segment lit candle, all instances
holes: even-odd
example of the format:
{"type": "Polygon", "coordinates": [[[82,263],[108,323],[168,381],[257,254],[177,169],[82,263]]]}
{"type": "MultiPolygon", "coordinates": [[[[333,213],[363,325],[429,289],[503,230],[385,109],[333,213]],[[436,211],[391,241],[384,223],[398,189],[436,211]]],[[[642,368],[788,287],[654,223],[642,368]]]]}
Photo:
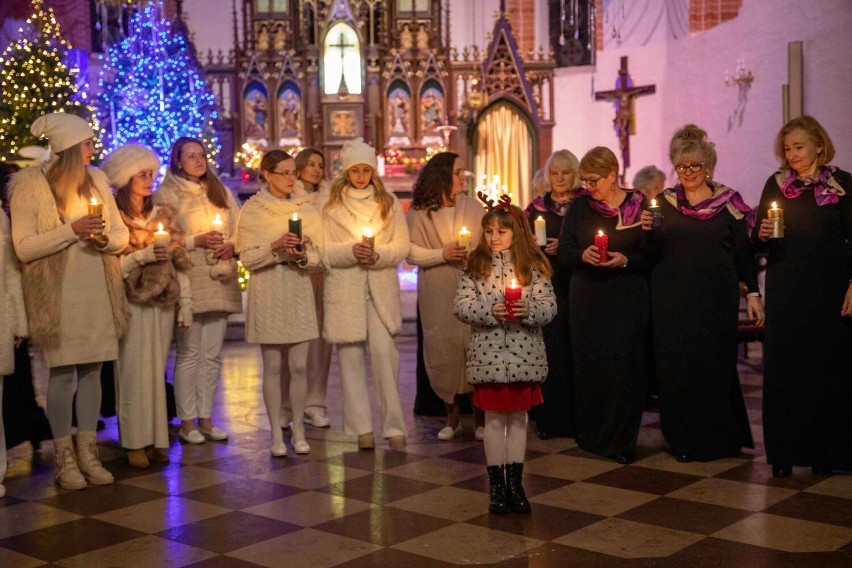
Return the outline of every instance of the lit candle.
{"type": "Polygon", "coordinates": [[[158,230],[154,234],[154,246],[168,247],[170,240],[170,236],[168,232],[163,229],[163,224],[158,222],[158,230]]]}
{"type": "Polygon", "coordinates": [[[776,202],[772,201],[771,207],[768,211],[768,216],[772,223],[772,231],[771,238],[784,238],[784,222],[783,209],[778,207],[776,202]]]}
{"type": "MultiPolygon", "coordinates": [[[[103,218],[103,209],[104,205],[102,203],[98,203],[96,199],[92,197],[88,206],[88,215],[92,215],[97,216],[103,218]]],[[[91,236],[98,235],[102,233],[104,229],[98,229],[89,234],[91,236]]]]}
{"type": "MultiPolygon", "coordinates": [[[[295,234],[301,239],[302,237],[302,220],[298,217],[298,213],[294,212],[291,219],[288,220],[288,228],[289,232],[295,234]]],[[[298,251],[302,251],[304,247],[302,244],[299,244],[294,248],[298,251]]]]}
{"type": "Polygon", "coordinates": [[[521,299],[522,288],[518,285],[517,280],[513,278],[510,284],[506,285],[504,292],[504,302],[507,309],[507,319],[515,319],[512,309],[515,303],[521,299]]]}
{"type": "Polygon", "coordinates": [[[650,205],[649,209],[652,215],[652,229],[659,229],[662,227],[663,215],[661,209],[661,207],[657,204],[656,199],[651,199],[650,205]]]}
{"type": "Polygon", "coordinates": [[[221,217],[220,213],[216,213],[213,221],[212,222],[213,230],[219,231],[220,233],[224,233],[224,222],[221,217]]]}
{"type": "Polygon", "coordinates": [[[470,231],[468,230],[466,226],[462,226],[458,234],[458,246],[465,248],[469,246],[471,239],[472,235],[470,231]]]}
{"type": "Polygon", "coordinates": [[[602,264],[608,261],[609,257],[608,252],[608,236],[600,229],[597,234],[594,238],[594,243],[598,250],[600,257],[599,264],[602,264]]]}
{"type": "Polygon", "coordinates": [[[373,231],[371,227],[365,227],[362,231],[362,243],[367,245],[373,249],[375,245],[375,237],[373,231]]]}
{"type": "Polygon", "coordinates": [[[542,216],[538,216],[538,217],[534,222],[534,230],[536,238],[537,244],[540,246],[546,246],[547,242],[546,231],[546,223],[542,216]]]}

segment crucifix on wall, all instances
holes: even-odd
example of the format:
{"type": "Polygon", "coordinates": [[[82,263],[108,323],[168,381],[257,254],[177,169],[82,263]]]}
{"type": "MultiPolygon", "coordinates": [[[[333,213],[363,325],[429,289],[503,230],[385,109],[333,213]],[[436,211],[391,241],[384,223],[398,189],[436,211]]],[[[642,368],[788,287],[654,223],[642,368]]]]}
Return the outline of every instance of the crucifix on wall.
{"type": "Polygon", "coordinates": [[[622,156],[622,167],[621,180],[623,184],[626,170],[630,165],[630,150],[629,143],[631,135],[635,134],[635,114],[633,108],[633,104],[636,97],[647,94],[654,94],[656,89],[655,85],[633,86],[628,70],[628,56],[622,56],[620,62],[619,74],[615,90],[595,92],[595,100],[614,101],[616,113],[613,123],[618,138],[622,156]]]}
{"type": "Polygon", "coordinates": [[[354,45],[346,43],[344,33],[340,33],[338,43],[332,44],[330,46],[340,50],[341,66],[341,72],[340,81],[338,89],[338,95],[341,99],[347,97],[349,93],[345,78],[345,74],[343,71],[345,64],[344,58],[345,54],[345,49],[349,47],[354,47],[354,45]]]}

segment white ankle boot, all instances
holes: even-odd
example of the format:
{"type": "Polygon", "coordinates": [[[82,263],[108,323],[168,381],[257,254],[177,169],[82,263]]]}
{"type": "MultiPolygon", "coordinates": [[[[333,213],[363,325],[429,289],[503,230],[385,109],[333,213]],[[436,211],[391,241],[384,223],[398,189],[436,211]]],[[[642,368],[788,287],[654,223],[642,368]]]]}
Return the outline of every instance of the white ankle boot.
{"type": "Polygon", "coordinates": [[[93,432],[78,432],[77,437],[78,465],[80,470],[88,482],[94,485],[105,485],[112,484],[114,481],[112,474],[104,468],[98,458],[97,447],[95,442],[97,433],[93,432]]]}
{"type": "Polygon", "coordinates": [[[86,480],[79,470],[76,458],[74,454],[71,436],[67,436],[62,438],[54,439],[56,472],[55,475],[55,482],[64,489],[75,490],[84,489],[87,485],[86,480]]]}

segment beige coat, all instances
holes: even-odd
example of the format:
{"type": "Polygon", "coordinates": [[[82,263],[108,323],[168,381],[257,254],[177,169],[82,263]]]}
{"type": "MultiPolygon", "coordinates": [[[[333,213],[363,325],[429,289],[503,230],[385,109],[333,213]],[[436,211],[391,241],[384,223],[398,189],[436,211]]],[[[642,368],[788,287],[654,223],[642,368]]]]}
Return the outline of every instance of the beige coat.
{"type": "Polygon", "coordinates": [[[64,219],[60,218],[52,192],[44,175],[47,165],[28,168],[14,175],[11,184],[12,237],[16,253],[23,264],[23,288],[31,336],[41,347],[47,366],[52,367],[115,360],[118,356],[118,340],[126,330],[131,313],[124,294],[120,262],[117,256],[127,245],[129,236],[103,173],[90,167],[89,172],[94,182],[92,190],[95,198],[103,204],[104,232],[108,240],[105,248],[97,249],[75,234],[70,224],[88,214],[88,200],[76,195],[69,197],[64,219]]]}
{"type": "Polygon", "coordinates": [[[235,271],[233,277],[223,280],[214,279],[211,275],[211,268],[205,257],[206,249],[194,249],[194,237],[212,230],[212,222],[218,212],[224,222],[225,240],[233,242],[239,211],[238,206],[232,194],[227,190],[228,210],[222,210],[215,207],[207,197],[205,189],[199,184],[174,175],[169,171],[154,196],[154,204],[170,206],[178,212],[177,222],[187,234],[186,248],[190,253],[190,259],[193,265],[189,272],[193,297],[193,314],[212,312],[238,313],[242,311],[241,294],[235,271]]]}
{"type": "Polygon", "coordinates": [[[404,260],[409,250],[409,234],[402,206],[394,195],[394,202],[387,220],[383,222],[378,214],[374,220],[375,250],[381,257],[376,264],[366,265],[358,262],[352,251],[353,244],[362,241],[362,227],[345,208],[339,206],[325,211],[320,204],[325,232],[325,258],[328,269],[326,273],[324,295],[324,323],[323,336],[329,343],[350,343],[367,341],[366,300],[368,293],[381,320],[391,335],[399,334],[402,324],[399,283],[397,273],[397,265],[404,260]]]}
{"type": "Polygon", "coordinates": [[[411,241],[411,250],[408,257],[409,263],[419,266],[418,281],[418,304],[423,332],[423,352],[426,369],[432,388],[441,399],[448,403],[454,402],[455,395],[469,390],[466,378],[465,360],[470,331],[470,326],[458,320],[453,313],[455,293],[462,271],[461,265],[456,263],[450,264],[443,259],[443,248],[457,243],[459,230],[463,225],[471,231],[471,243],[469,249],[474,248],[480,239],[481,223],[485,210],[478,201],[460,194],[456,199],[453,224],[449,232],[425,210],[411,210],[408,215],[408,223],[411,241]]]}
{"type": "Polygon", "coordinates": [[[246,327],[246,341],[250,343],[271,344],[293,344],[317,338],[319,334],[311,277],[306,269],[319,265],[319,256],[315,244],[321,243],[322,235],[321,221],[315,207],[308,203],[299,206],[292,201],[277,198],[265,188],[246,202],[240,213],[236,234],[237,251],[244,265],[252,273],[248,285],[246,327]],[[302,232],[307,248],[307,263],[303,266],[288,261],[287,256],[277,256],[269,245],[288,231],[288,221],[296,211],[302,220],[302,232]]]}
{"type": "Polygon", "coordinates": [[[21,278],[20,266],[12,245],[9,220],[1,209],[0,211],[0,375],[8,375],[13,372],[14,364],[14,345],[15,337],[26,337],[28,333],[26,312],[24,306],[21,278]]]}

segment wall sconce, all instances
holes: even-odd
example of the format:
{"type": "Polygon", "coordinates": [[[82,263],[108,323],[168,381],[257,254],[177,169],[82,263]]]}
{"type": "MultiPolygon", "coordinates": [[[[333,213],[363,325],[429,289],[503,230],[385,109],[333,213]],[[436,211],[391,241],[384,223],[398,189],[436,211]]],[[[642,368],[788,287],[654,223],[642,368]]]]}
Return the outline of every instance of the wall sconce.
{"type": "Polygon", "coordinates": [[[728,86],[734,86],[736,85],[741,87],[750,85],[753,82],[754,78],[752,71],[746,68],[744,58],[739,58],[737,61],[737,67],[732,77],[726,69],[725,74],[725,84],[728,86]]]}
{"type": "Polygon", "coordinates": [[[479,89],[479,79],[473,78],[471,81],[471,89],[467,94],[467,98],[466,102],[469,109],[475,111],[484,106],[486,99],[486,94],[479,89]]]}

